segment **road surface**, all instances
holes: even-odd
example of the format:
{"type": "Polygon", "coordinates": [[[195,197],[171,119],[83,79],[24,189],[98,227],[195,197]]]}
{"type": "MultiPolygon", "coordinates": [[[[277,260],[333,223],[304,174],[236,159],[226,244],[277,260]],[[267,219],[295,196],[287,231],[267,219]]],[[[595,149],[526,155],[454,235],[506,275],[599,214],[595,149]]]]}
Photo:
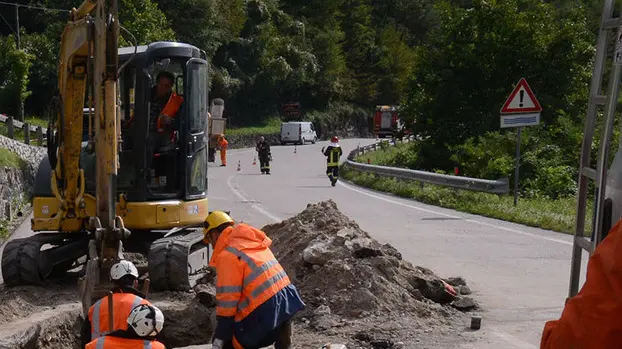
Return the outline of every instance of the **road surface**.
{"type": "MultiPolygon", "coordinates": [[[[319,151],[327,142],[319,142],[315,145],[272,147],[271,176],[261,175],[258,166],[251,165],[256,154],[252,149],[230,152],[227,167],[210,167],[210,210],[231,209],[234,218],[259,226],[280,221],[300,212],[310,203],[331,199],[336,202],[342,212],[355,221],[381,243],[390,243],[398,248],[406,260],[431,269],[443,277],[464,276],[474,292],[474,296],[485,308],[482,318],[482,329],[472,335],[482,338],[471,348],[538,348],[544,321],[559,318],[566,297],[568,288],[572,240],[571,236],[436,207],[369,190],[341,182],[332,188],[325,174],[325,159],[319,151]],[[235,171],[240,160],[241,171],[235,171]]],[[[372,143],[373,139],[343,140],[344,156],[356,146],[372,143]]],[[[588,258],[584,257],[583,272],[588,258]]]]}
{"type": "MultiPolygon", "coordinates": [[[[208,173],[209,178],[210,210],[222,209],[231,210],[234,219],[259,226],[279,221],[303,211],[307,204],[330,199],[334,200],[341,211],[355,221],[381,243],[390,243],[398,248],[406,260],[431,269],[442,277],[459,276],[465,277],[473,292],[473,296],[483,305],[482,330],[468,334],[480,340],[462,347],[483,349],[514,348],[534,349],[538,347],[544,322],[559,317],[568,289],[571,250],[571,236],[431,206],[339,182],[336,187],[331,187],[325,172],[325,159],[319,151],[327,142],[319,142],[315,145],[272,147],[271,176],[261,175],[258,164],[252,165],[256,153],[251,149],[228,151],[228,167],[219,167],[219,156],[216,164],[211,164],[208,173]],[[242,170],[237,171],[238,160],[242,170]]],[[[344,156],[356,146],[372,143],[373,139],[343,140],[344,156]]],[[[15,236],[26,236],[30,234],[28,218],[16,231],[15,236]]],[[[584,256],[583,273],[586,264],[584,256]]]]}

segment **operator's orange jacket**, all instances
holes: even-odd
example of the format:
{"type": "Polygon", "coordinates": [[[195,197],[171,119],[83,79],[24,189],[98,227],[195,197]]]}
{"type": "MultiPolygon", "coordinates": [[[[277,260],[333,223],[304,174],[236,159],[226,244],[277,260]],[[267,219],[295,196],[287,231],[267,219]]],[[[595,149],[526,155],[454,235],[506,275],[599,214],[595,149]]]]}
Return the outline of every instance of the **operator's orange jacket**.
{"type": "Polygon", "coordinates": [[[214,333],[215,338],[232,341],[234,348],[252,347],[270,332],[297,313],[304,305],[288,276],[269,248],[273,241],[262,231],[241,222],[238,226],[225,228],[216,242],[210,264],[216,271],[216,298],[217,304],[216,313],[219,323],[214,333]],[[220,321],[229,323],[233,328],[223,329],[220,321]],[[221,335],[226,331],[228,335],[221,335]]]}
{"type": "MultiPolygon", "coordinates": [[[[173,119],[177,114],[184,100],[183,97],[179,96],[174,92],[172,92],[167,103],[160,113],[165,115],[173,119]]],[[[157,132],[161,133],[164,132],[164,125],[159,117],[157,120],[157,132]]]]}
{"type": "Polygon", "coordinates": [[[108,295],[100,299],[90,307],[88,314],[88,318],[91,324],[91,340],[94,340],[109,333],[119,330],[127,330],[128,327],[127,320],[130,313],[133,308],[141,304],[152,304],[148,301],[141,297],[131,293],[113,293],[113,329],[109,329],[108,295]]]}
{"type": "Polygon", "coordinates": [[[154,340],[134,339],[123,338],[111,336],[107,336],[105,337],[101,337],[88,343],[86,346],[86,349],[167,349],[163,344],[159,342],[154,340]]]}
{"type": "Polygon", "coordinates": [[[574,348],[589,349],[622,348],[622,219],[610,231],[607,236],[596,248],[588,262],[586,280],[582,288],[577,295],[569,299],[566,304],[559,320],[549,321],[545,324],[540,346],[541,349],[570,349],[574,348]]]}

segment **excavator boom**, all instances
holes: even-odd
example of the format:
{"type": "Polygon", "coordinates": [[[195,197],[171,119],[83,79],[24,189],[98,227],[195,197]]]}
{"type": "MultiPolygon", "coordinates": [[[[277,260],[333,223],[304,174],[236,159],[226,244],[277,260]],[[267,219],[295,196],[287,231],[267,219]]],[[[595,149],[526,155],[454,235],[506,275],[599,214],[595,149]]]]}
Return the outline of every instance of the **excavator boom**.
{"type": "Polygon", "coordinates": [[[59,70],[59,86],[61,106],[56,119],[58,161],[52,165],[52,191],[60,203],[58,214],[47,219],[49,228],[65,231],[95,230],[96,239],[89,242],[89,259],[82,287],[82,298],[85,311],[90,307],[93,289],[99,284],[107,284],[107,274],[100,269],[107,270],[115,259],[120,258],[120,240],[128,235],[120,217],[116,216],[114,190],[118,166],[118,146],[120,135],[117,98],[118,58],[118,36],[119,30],[117,1],[95,0],[86,0],[76,9],[72,9],[61,39],[61,46],[59,70]],[[80,165],[80,157],[82,149],[83,111],[88,88],[90,101],[94,101],[94,115],[88,123],[90,137],[88,151],[95,151],[97,161],[96,170],[96,208],[95,217],[88,214],[84,200],[85,183],[84,172],[80,165]]]}

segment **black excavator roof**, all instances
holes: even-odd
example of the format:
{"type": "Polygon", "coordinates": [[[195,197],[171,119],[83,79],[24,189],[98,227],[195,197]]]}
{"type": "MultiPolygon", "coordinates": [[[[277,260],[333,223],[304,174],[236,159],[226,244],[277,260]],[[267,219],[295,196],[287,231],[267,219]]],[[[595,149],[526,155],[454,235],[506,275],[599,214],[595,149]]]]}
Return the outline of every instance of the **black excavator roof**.
{"type": "Polygon", "coordinates": [[[118,53],[120,63],[127,61],[135,53],[134,60],[145,60],[150,61],[159,58],[177,57],[190,58],[201,58],[206,59],[206,53],[195,46],[189,44],[174,42],[161,41],[157,42],[154,42],[147,45],[134,46],[119,48],[118,53]]]}

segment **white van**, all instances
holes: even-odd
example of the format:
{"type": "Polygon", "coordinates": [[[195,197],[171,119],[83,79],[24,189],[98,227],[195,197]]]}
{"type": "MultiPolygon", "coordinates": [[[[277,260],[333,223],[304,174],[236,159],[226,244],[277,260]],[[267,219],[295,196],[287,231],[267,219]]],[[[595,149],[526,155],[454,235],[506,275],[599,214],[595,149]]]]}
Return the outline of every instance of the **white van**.
{"type": "Polygon", "coordinates": [[[287,143],[302,144],[309,142],[315,144],[317,140],[317,135],[312,122],[285,122],[281,124],[281,134],[280,136],[281,144],[284,145],[287,143]]]}

